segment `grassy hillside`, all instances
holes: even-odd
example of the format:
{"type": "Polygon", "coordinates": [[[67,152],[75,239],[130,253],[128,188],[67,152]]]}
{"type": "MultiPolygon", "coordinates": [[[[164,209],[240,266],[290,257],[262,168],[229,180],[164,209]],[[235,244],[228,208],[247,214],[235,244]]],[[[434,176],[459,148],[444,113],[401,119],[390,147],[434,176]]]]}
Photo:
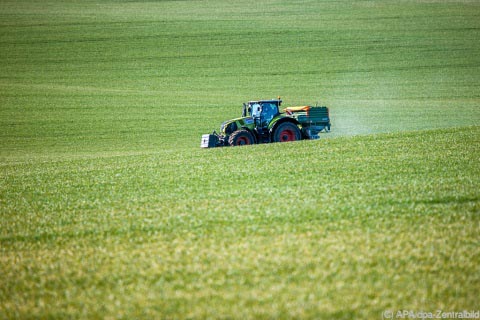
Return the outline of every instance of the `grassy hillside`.
{"type": "Polygon", "coordinates": [[[362,134],[478,124],[479,76],[480,72],[479,5],[475,2],[467,2],[367,1],[237,1],[230,3],[219,1],[99,1],[37,2],[36,1],[1,1],[0,43],[1,85],[1,157],[50,152],[85,153],[125,150],[152,151],[162,148],[193,148],[199,145],[199,135],[217,129],[222,120],[240,115],[241,102],[251,99],[265,99],[283,96],[286,105],[323,104],[331,105],[335,131],[331,135],[362,134]]]}
{"type": "Polygon", "coordinates": [[[3,316],[23,318],[32,315],[41,317],[190,318],[266,318],[380,318],[382,310],[469,310],[477,307],[480,284],[478,234],[480,224],[478,191],[480,172],[478,161],[480,131],[476,128],[332,139],[321,141],[210,150],[192,150],[188,153],[164,152],[131,156],[109,156],[100,158],[16,164],[3,167],[2,208],[2,268],[0,296],[3,316]]]}
{"type": "Polygon", "coordinates": [[[478,309],[480,251],[479,247],[480,127],[480,5],[474,1],[210,1],[24,1],[0,1],[0,271],[0,318],[243,318],[381,319],[383,310],[458,311],[478,309]],[[222,121],[239,115],[242,101],[280,96],[286,105],[325,104],[331,108],[333,131],[317,141],[199,150],[200,135],[217,129],[222,121]]]}

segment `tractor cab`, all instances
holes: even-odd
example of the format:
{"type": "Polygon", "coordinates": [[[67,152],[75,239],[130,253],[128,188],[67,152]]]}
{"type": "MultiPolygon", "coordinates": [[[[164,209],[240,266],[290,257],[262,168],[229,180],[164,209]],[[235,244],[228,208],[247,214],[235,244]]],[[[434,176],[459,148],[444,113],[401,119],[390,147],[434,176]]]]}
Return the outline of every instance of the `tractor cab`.
{"type": "Polygon", "coordinates": [[[274,117],[280,114],[279,110],[282,100],[278,99],[279,100],[271,100],[251,101],[247,103],[244,103],[243,118],[248,116],[253,118],[255,123],[255,127],[261,130],[263,128],[267,128],[274,117]]]}

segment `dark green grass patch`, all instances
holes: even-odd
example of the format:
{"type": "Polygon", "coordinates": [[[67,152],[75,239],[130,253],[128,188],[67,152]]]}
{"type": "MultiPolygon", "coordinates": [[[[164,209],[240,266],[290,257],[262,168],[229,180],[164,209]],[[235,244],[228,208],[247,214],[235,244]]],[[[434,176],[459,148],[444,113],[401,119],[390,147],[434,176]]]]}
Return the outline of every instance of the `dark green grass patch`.
{"type": "Polygon", "coordinates": [[[383,2],[318,1],[306,3],[271,1],[260,4],[251,0],[229,3],[216,1],[104,2],[57,2],[3,1],[1,5],[0,46],[0,126],[1,157],[5,159],[28,154],[87,154],[125,150],[140,151],[174,147],[197,147],[201,134],[217,129],[223,120],[239,115],[242,101],[283,96],[286,105],[325,104],[331,107],[334,127],[333,135],[357,134],[438,128],[478,124],[479,78],[480,71],[479,22],[480,8],[476,2],[383,2]]]}

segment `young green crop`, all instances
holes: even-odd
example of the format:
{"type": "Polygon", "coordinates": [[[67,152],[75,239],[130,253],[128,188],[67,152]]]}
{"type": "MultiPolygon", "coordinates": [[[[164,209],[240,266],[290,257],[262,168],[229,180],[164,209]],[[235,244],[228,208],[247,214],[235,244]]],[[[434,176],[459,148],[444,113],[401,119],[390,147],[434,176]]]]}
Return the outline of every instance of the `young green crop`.
{"type": "Polygon", "coordinates": [[[479,215],[479,136],[479,6],[476,2],[362,1],[175,1],[48,1],[39,3],[27,0],[0,2],[0,310],[0,318],[243,318],[380,319],[384,310],[457,311],[477,309],[480,284],[479,215]],[[332,132],[315,141],[200,150],[200,135],[219,128],[220,122],[240,115],[242,101],[275,98],[280,94],[286,106],[320,103],[331,107],[332,132]]]}
{"type": "Polygon", "coordinates": [[[236,148],[108,156],[101,158],[4,165],[1,238],[2,258],[2,314],[7,317],[24,317],[32,314],[42,317],[156,317],[175,318],[234,317],[373,318],[388,309],[434,310],[448,308],[459,310],[475,308],[478,294],[480,253],[478,249],[479,203],[478,127],[382,135],[236,148]]]}

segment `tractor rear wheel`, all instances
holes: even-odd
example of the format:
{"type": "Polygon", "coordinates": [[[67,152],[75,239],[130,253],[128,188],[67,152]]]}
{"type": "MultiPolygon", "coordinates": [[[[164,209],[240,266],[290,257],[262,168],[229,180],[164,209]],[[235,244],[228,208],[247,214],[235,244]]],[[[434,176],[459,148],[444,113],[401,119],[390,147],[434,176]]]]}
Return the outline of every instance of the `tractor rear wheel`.
{"type": "Polygon", "coordinates": [[[285,122],[281,124],[276,129],[273,134],[273,141],[276,142],[281,142],[296,141],[301,139],[301,133],[298,127],[294,124],[290,122],[285,122]]]}
{"type": "Polygon", "coordinates": [[[243,129],[235,131],[231,134],[228,140],[230,146],[234,146],[249,145],[256,143],[255,142],[254,136],[248,131],[243,129]]]}

